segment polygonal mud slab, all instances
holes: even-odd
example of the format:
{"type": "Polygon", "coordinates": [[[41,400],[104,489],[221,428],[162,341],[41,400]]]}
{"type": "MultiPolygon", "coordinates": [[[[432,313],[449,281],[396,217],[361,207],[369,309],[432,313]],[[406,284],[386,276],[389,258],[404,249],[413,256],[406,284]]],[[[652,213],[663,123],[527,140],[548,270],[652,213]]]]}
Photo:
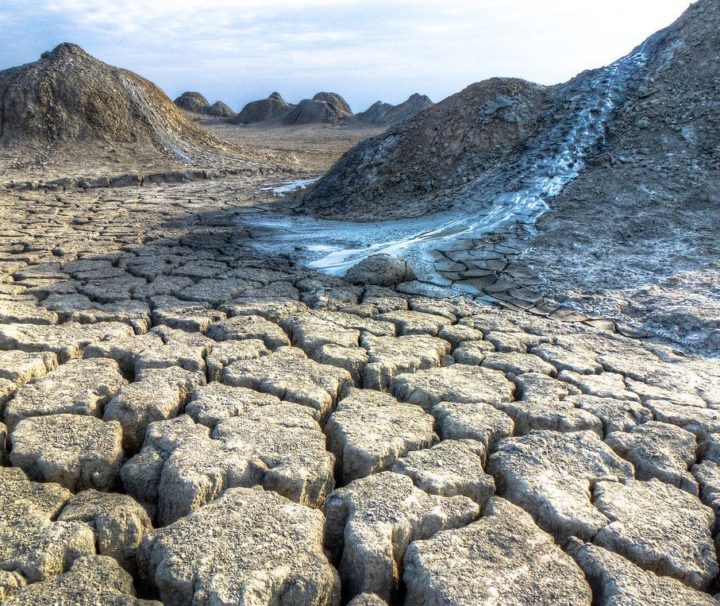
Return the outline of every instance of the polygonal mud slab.
{"type": "Polygon", "coordinates": [[[466,496],[476,502],[482,509],[495,490],[495,484],[492,477],[484,473],[482,464],[486,457],[485,447],[479,442],[472,440],[445,440],[430,448],[413,451],[397,461],[391,470],[411,477],[416,486],[429,494],[444,496],[466,496]]]}
{"type": "Polygon", "coordinates": [[[400,400],[419,405],[428,410],[441,402],[485,402],[491,404],[512,401],[514,386],[500,371],[465,365],[455,364],[450,366],[419,371],[413,374],[401,374],[391,381],[391,392],[400,400]]]}
{"type": "Polygon", "coordinates": [[[565,401],[572,402],[575,406],[596,416],[602,421],[605,435],[618,431],[626,432],[641,424],[653,420],[652,412],[640,404],[629,400],[620,400],[609,398],[602,398],[586,395],[571,395],[565,401]]]}
{"type": "Polygon", "coordinates": [[[266,346],[273,350],[283,346],[290,345],[290,340],[281,327],[259,316],[242,315],[211,324],[207,330],[207,336],[217,341],[258,339],[263,341],[266,346]]]}
{"type": "Polygon", "coordinates": [[[363,593],[374,593],[387,601],[397,591],[401,574],[400,567],[408,544],[414,540],[428,538],[440,530],[463,526],[476,518],[479,512],[477,504],[465,497],[442,497],[430,495],[414,487],[410,477],[390,472],[381,472],[356,481],[332,493],[326,504],[326,544],[340,572],[344,591],[350,597],[363,593]]]}
{"type": "Polygon", "coordinates": [[[534,401],[563,400],[569,396],[581,393],[579,389],[569,384],[541,373],[526,373],[516,376],[513,380],[517,387],[517,396],[519,400],[526,401],[534,401]]]}
{"type": "Polygon", "coordinates": [[[496,443],[502,439],[512,435],[514,430],[514,423],[511,417],[489,404],[482,402],[469,402],[465,403],[453,402],[442,402],[431,409],[431,414],[436,418],[436,430],[442,440],[453,439],[459,440],[470,439],[480,441],[487,451],[495,447],[496,443]]]}
{"type": "Polygon", "coordinates": [[[104,493],[93,490],[87,490],[79,493],[67,502],[57,520],[65,522],[82,522],[91,527],[95,535],[99,554],[113,558],[126,570],[132,574],[136,572],[136,554],[143,537],[152,527],[144,508],[129,496],[115,493],[104,493]]]}
{"type": "Polygon", "coordinates": [[[712,596],[692,589],[672,578],[658,575],[638,567],[622,557],[595,545],[583,543],[573,538],[567,550],[574,558],[585,574],[593,589],[594,602],[600,606],[686,606],[691,604],[695,606],[717,606],[717,602],[712,596]]]}
{"type": "Polygon", "coordinates": [[[405,557],[404,580],[408,591],[405,605],[456,606],[475,604],[498,604],[518,606],[528,604],[535,606],[589,606],[592,602],[592,594],[580,568],[554,542],[552,537],[537,527],[530,516],[519,508],[500,498],[492,498],[479,521],[460,529],[440,532],[428,540],[414,542],[408,547],[405,557]]]}
{"type": "Polygon", "coordinates": [[[163,341],[163,346],[154,348],[147,348],[138,355],[134,367],[136,376],[147,370],[162,369],[177,367],[190,371],[205,374],[205,358],[214,342],[198,333],[189,333],[164,326],[153,328],[152,333],[160,336],[163,341]]]}
{"type": "Polygon", "coordinates": [[[622,374],[605,372],[597,375],[587,375],[565,370],[558,375],[558,378],[575,386],[586,394],[602,398],[624,399],[639,402],[640,400],[637,394],[627,390],[625,380],[622,374]]]}
{"type": "Polygon", "coordinates": [[[714,511],[701,503],[699,499],[675,487],[656,480],[648,482],[637,481],[626,484],[608,481],[598,482],[594,488],[594,504],[611,522],[598,533],[594,542],[624,556],[643,568],[665,575],[671,576],[696,589],[706,589],[718,572],[718,564],[711,532],[715,523],[714,511]]]}
{"type": "Polygon", "coordinates": [[[364,593],[355,597],[348,602],[348,606],[387,606],[387,602],[375,594],[369,593],[364,593]]]}
{"type": "Polygon", "coordinates": [[[152,424],[147,431],[144,449],[124,466],[122,476],[126,490],[143,504],[153,517],[156,512],[159,525],[169,524],[214,500],[230,487],[249,487],[261,485],[305,505],[320,507],[333,487],[333,456],[325,450],[325,439],[309,408],[284,402],[276,407],[247,407],[241,414],[218,424],[212,432],[205,426],[195,424],[187,415],[152,424]]]}
{"type": "Polygon", "coordinates": [[[16,573],[15,584],[40,581],[62,573],[80,556],[95,554],[95,538],[90,528],[84,524],[73,522],[52,522],[72,495],[58,484],[41,484],[30,481],[20,469],[0,467],[0,566],[0,570],[16,573]]]}
{"type": "Polygon", "coordinates": [[[533,399],[529,401],[521,401],[498,403],[497,407],[513,419],[515,424],[515,435],[522,435],[539,430],[549,430],[561,432],[570,432],[588,430],[595,432],[602,438],[602,421],[590,413],[578,408],[571,402],[566,401],[533,399]]]}
{"type": "Polygon", "coordinates": [[[132,577],[126,572],[111,558],[100,556],[78,558],[74,562],[69,571],[54,578],[25,587],[3,603],[7,606],[36,606],[42,604],[71,604],[75,606],[96,606],[100,603],[104,606],[160,606],[159,602],[136,599],[132,577]]]}
{"type": "Polygon", "coordinates": [[[94,417],[68,414],[60,414],[26,419],[18,424],[11,436],[12,450],[10,458],[13,465],[21,468],[34,480],[57,483],[73,491],[91,488],[107,491],[114,487],[123,460],[122,429],[118,422],[105,422],[94,417]]]}
{"type": "Polygon", "coordinates": [[[222,379],[225,384],[244,387],[271,394],[283,399],[310,407],[319,412],[321,418],[325,418],[334,404],[352,385],[352,378],[347,371],[326,365],[321,365],[307,358],[301,349],[291,347],[281,347],[270,355],[253,360],[235,362],[224,369],[222,379]]]}
{"type": "Polygon", "coordinates": [[[296,504],[274,493],[257,490],[237,488],[229,490],[218,500],[167,527],[152,532],[146,536],[138,556],[142,574],[156,586],[164,603],[182,606],[197,606],[215,604],[283,603],[313,606],[336,606],[340,599],[340,583],[323,550],[323,515],[319,512],[296,504]],[[232,545],[241,545],[243,549],[228,549],[232,545]]]}
{"type": "Polygon", "coordinates": [[[27,383],[32,380],[37,379],[43,376],[57,368],[57,356],[52,352],[31,353],[20,351],[0,351],[0,379],[4,379],[20,385],[27,383]]]}
{"type": "Polygon", "coordinates": [[[481,363],[483,367],[498,370],[512,377],[528,373],[536,373],[554,376],[557,374],[555,367],[538,357],[531,354],[526,354],[515,352],[489,352],[484,355],[484,358],[481,363]]]}
{"type": "Polygon", "coordinates": [[[653,413],[657,421],[668,423],[680,427],[695,434],[701,439],[716,433],[720,433],[720,410],[701,407],[679,405],[663,400],[645,400],[645,404],[653,413]]]}
{"type": "Polygon", "coordinates": [[[338,367],[347,370],[350,374],[354,383],[357,385],[362,385],[364,370],[368,361],[368,354],[362,347],[346,347],[330,344],[326,344],[321,346],[312,353],[313,359],[320,363],[338,367]]]}
{"type": "Polygon", "coordinates": [[[0,309],[0,323],[5,324],[31,324],[44,325],[55,324],[59,321],[57,314],[37,305],[34,301],[14,301],[3,301],[2,309],[0,309]]]}
{"type": "Polygon", "coordinates": [[[265,345],[263,341],[258,339],[251,339],[242,341],[223,341],[213,345],[212,351],[206,356],[206,364],[209,381],[220,381],[223,369],[230,364],[237,361],[255,359],[269,354],[270,350],[265,345]]]}
{"type": "Polygon", "coordinates": [[[329,448],[334,454],[343,481],[347,483],[375,472],[390,468],[397,459],[410,451],[431,445],[435,437],[433,429],[434,419],[417,406],[399,403],[393,396],[370,390],[352,389],[346,398],[340,401],[334,413],[329,417],[326,427],[329,448]]]}
{"type": "Polygon", "coordinates": [[[445,326],[439,331],[438,336],[443,339],[451,343],[452,347],[457,347],[466,342],[472,342],[481,341],[483,338],[483,333],[480,331],[469,326],[461,324],[457,324],[455,325],[445,326]]]}
{"type": "Polygon", "coordinates": [[[541,358],[552,365],[559,371],[567,370],[582,374],[597,374],[603,371],[602,365],[598,362],[597,357],[591,350],[579,347],[569,348],[554,344],[549,343],[545,343],[531,348],[531,353],[541,358]]]}
{"type": "Polygon", "coordinates": [[[479,340],[476,340],[462,343],[453,350],[453,357],[456,363],[460,364],[475,365],[481,365],[487,354],[495,352],[495,348],[490,342],[479,340]]]}
{"type": "Polygon", "coordinates": [[[628,481],[633,479],[633,466],[619,457],[591,431],[564,433],[538,431],[522,437],[506,439],[499,444],[495,453],[490,456],[487,468],[489,473],[494,476],[502,495],[531,514],[542,528],[561,537],[577,536],[590,539],[609,523],[608,518],[594,506],[591,500],[591,488],[598,480],[610,478],[628,481]]]}
{"type": "Polygon", "coordinates": [[[162,338],[157,333],[147,333],[142,335],[124,336],[108,340],[94,342],[85,349],[83,353],[84,358],[109,358],[116,361],[124,373],[129,374],[134,373],[136,361],[144,351],[161,348],[163,344],[162,338]]]}
{"type": "Polygon", "coordinates": [[[73,322],[60,325],[0,325],[0,349],[17,349],[27,352],[55,352],[62,363],[71,359],[80,357],[83,349],[94,341],[123,336],[131,336],[135,333],[132,328],[125,324],[114,322],[100,323],[85,325],[73,322]]]}
{"type": "Polygon", "coordinates": [[[392,378],[402,373],[412,373],[418,370],[441,366],[450,351],[450,345],[442,339],[425,335],[412,335],[397,337],[378,337],[371,335],[364,335],[361,340],[361,345],[368,351],[368,363],[363,372],[363,385],[367,388],[383,390],[387,388],[392,378]]]}
{"type": "Polygon", "coordinates": [[[698,495],[698,484],[688,469],[695,463],[697,455],[697,445],[695,437],[692,433],[670,424],[650,421],[632,428],[629,432],[615,432],[609,435],[605,441],[612,449],[635,466],[637,479],[644,480],[655,478],[680,488],[694,495],[698,495]]]}
{"type": "Polygon", "coordinates": [[[395,323],[398,335],[424,334],[432,336],[436,336],[442,327],[454,324],[452,320],[444,316],[415,311],[397,310],[380,315],[379,319],[395,323]]]}
{"type": "MultiPolygon", "coordinates": [[[[257,408],[261,408],[265,411],[270,412],[282,411],[282,407],[287,405],[287,403],[272,395],[259,392],[243,387],[235,387],[218,383],[209,383],[208,385],[199,387],[194,391],[190,400],[185,408],[185,413],[198,423],[205,425],[212,429],[219,423],[235,416],[242,416],[257,408]]],[[[295,405],[290,405],[290,410],[295,405]]]]}
{"type": "Polygon", "coordinates": [[[148,425],[154,421],[165,420],[178,415],[195,387],[204,382],[204,376],[200,373],[188,371],[174,366],[169,368],[148,369],[141,372],[137,381],[123,386],[117,394],[106,405],[103,417],[105,421],[118,421],[122,427],[123,435],[123,448],[131,452],[139,450],[143,443],[148,425]]]}
{"type": "Polygon", "coordinates": [[[353,328],[345,328],[327,319],[311,314],[293,316],[283,321],[283,326],[292,337],[293,343],[304,350],[308,355],[312,355],[316,350],[325,345],[334,345],[347,348],[359,347],[360,330],[353,328]]]}
{"type": "Polygon", "coordinates": [[[116,361],[105,359],[91,359],[89,360],[73,360],[63,365],[35,382],[24,385],[17,392],[15,396],[6,406],[5,415],[6,422],[11,429],[24,419],[64,413],[99,417],[102,413],[102,407],[117,391],[127,383],[121,374],[116,361]]]}

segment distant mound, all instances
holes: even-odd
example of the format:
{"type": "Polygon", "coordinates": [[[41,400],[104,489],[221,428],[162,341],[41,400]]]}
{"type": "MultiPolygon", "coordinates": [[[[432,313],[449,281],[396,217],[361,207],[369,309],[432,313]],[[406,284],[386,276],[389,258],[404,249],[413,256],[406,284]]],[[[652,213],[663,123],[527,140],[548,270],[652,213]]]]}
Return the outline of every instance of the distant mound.
{"type": "Polygon", "coordinates": [[[210,106],[209,102],[207,100],[201,93],[190,91],[184,93],[175,99],[174,103],[180,108],[195,113],[206,113],[210,106]]]}
{"type": "Polygon", "coordinates": [[[188,121],[179,110],[157,86],[132,72],[110,66],[92,57],[76,45],[66,43],[45,54],[36,62],[0,72],[0,97],[3,101],[0,107],[0,148],[12,148],[29,154],[31,150],[73,148],[86,151],[96,146],[113,146],[113,151],[124,150],[130,155],[137,155],[142,151],[146,159],[153,156],[170,158],[186,163],[195,163],[207,159],[218,158],[220,154],[237,154],[239,150],[221,142],[188,121]]]}
{"type": "Polygon", "coordinates": [[[405,202],[418,196],[426,196],[464,184],[497,167],[512,152],[516,151],[535,130],[548,98],[546,87],[515,79],[493,79],[473,85],[381,135],[367,140],[346,154],[318,184],[301,197],[304,211],[325,216],[365,218],[387,216],[410,209],[405,202]]]}
{"type": "Polygon", "coordinates": [[[273,92],[268,98],[251,102],[245,105],[232,121],[238,124],[250,124],[278,120],[288,112],[292,106],[289,105],[278,92],[273,92]]]}
{"type": "Polygon", "coordinates": [[[405,102],[397,105],[393,105],[379,101],[374,104],[367,110],[356,115],[357,122],[364,125],[381,126],[393,126],[411,118],[434,105],[429,97],[415,93],[408,98],[405,102]]]}
{"type": "Polygon", "coordinates": [[[206,109],[205,113],[211,116],[219,117],[224,118],[234,118],[236,114],[228,105],[221,101],[217,101],[206,109]]]}
{"type": "Polygon", "coordinates": [[[352,117],[352,111],[346,101],[339,94],[323,92],[317,94],[311,99],[306,99],[295,105],[287,103],[279,93],[275,92],[266,99],[250,102],[242,110],[232,121],[238,124],[245,124],[268,123],[280,125],[288,125],[327,124],[336,125],[352,117]]]}
{"type": "Polygon", "coordinates": [[[348,114],[348,115],[353,113],[349,105],[343,97],[336,93],[328,92],[318,92],[313,98],[314,101],[326,102],[336,111],[339,113],[348,114]]]}
{"type": "Polygon", "coordinates": [[[342,98],[337,95],[326,93],[322,93],[311,99],[304,99],[281,118],[283,124],[288,125],[323,124],[339,124],[344,120],[352,116],[352,113],[346,110],[347,105],[342,98]]]}

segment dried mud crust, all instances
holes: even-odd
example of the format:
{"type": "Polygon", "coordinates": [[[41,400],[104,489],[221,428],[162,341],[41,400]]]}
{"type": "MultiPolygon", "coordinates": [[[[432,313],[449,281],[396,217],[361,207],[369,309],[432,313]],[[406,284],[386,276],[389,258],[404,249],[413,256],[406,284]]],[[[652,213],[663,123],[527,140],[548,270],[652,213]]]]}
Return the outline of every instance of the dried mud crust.
{"type": "Polygon", "coordinates": [[[264,209],[256,180],[229,178],[209,182],[86,191],[0,193],[0,602],[11,604],[41,603],[51,595],[75,603],[164,604],[469,604],[501,596],[504,604],[525,604],[531,595],[538,604],[712,604],[719,569],[714,544],[720,508],[720,362],[688,356],[579,322],[563,322],[461,300],[432,299],[326,277],[252,252],[238,216],[264,209]]]}

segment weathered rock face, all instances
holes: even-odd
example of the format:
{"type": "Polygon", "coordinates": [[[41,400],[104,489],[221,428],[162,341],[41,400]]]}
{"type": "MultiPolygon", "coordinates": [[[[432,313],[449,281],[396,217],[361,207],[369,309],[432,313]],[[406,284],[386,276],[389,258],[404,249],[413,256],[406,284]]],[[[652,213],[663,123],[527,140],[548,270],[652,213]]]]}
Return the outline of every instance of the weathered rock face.
{"type": "Polygon", "coordinates": [[[379,101],[370,106],[367,110],[356,115],[356,120],[360,123],[370,124],[380,126],[393,126],[410,119],[421,112],[435,105],[428,96],[415,93],[409,97],[406,101],[397,105],[393,105],[379,101]]]}
{"type": "Polygon", "coordinates": [[[174,102],[176,106],[187,111],[198,113],[206,113],[210,106],[209,102],[207,100],[200,92],[189,91],[181,94],[174,102]]]}
{"type": "Polygon", "coordinates": [[[279,93],[274,92],[266,99],[251,102],[244,106],[242,110],[234,117],[233,122],[239,124],[251,124],[261,122],[278,120],[290,110],[292,106],[287,103],[279,93]]]}
{"type": "Polygon", "coordinates": [[[158,154],[179,157],[183,154],[191,156],[210,151],[216,153],[229,148],[186,120],[178,109],[158,87],[134,73],[110,66],[92,57],[74,44],[62,44],[36,62],[0,72],[0,95],[4,100],[0,112],[0,145],[7,146],[26,144],[40,146],[91,144],[98,142],[128,145],[142,144],[155,148],[158,154]]]}
{"type": "Polygon", "coordinates": [[[467,180],[480,178],[485,172],[497,167],[532,134],[548,95],[543,87],[518,80],[494,79],[474,85],[436,105],[412,119],[375,138],[367,140],[346,154],[320,182],[301,196],[303,211],[317,215],[370,220],[400,214],[420,214],[428,208],[407,203],[410,197],[415,199],[465,184],[467,180]],[[401,213],[393,212],[394,208],[403,209],[401,213]]]}

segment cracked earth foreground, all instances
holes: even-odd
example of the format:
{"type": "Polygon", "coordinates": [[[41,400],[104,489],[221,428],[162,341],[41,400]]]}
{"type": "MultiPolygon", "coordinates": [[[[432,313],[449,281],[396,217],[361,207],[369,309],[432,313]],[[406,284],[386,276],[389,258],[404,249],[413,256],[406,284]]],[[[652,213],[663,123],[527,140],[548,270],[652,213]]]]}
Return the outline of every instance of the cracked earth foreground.
{"type": "Polygon", "coordinates": [[[264,210],[261,177],[229,177],[208,182],[85,191],[0,193],[0,600],[4,604],[240,604],[329,605],[564,604],[715,604],[718,573],[716,538],[720,508],[720,391],[718,362],[685,356],[662,345],[627,338],[596,322],[564,322],[464,301],[411,296],[388,288],[358,286],[254,253],[240,216],[264,210]]]}

